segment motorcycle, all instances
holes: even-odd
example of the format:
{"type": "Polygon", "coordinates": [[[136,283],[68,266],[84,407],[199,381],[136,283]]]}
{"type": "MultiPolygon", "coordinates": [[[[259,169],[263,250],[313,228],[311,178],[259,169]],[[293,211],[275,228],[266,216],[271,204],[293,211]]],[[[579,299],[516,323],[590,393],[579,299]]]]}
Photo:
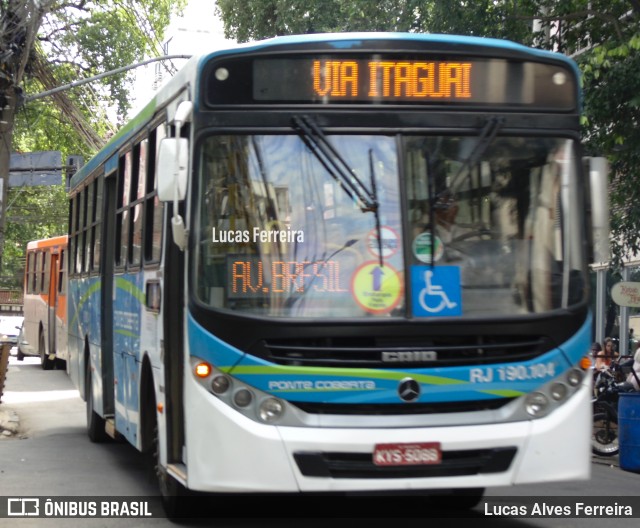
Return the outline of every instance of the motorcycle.
{"type": "Polygon", "coordinates": [[[608,457],[616,455],[619,451],[618,434],[618,408],[619,394],[625,392],[635,392],[633,385],[626,381],[622,381],[624,369],[628,368],[627,363],[613,362],[609,369],[596,372],[594,379],[593,417],[592,440],[592,452],[597,455],[608,457]]]}

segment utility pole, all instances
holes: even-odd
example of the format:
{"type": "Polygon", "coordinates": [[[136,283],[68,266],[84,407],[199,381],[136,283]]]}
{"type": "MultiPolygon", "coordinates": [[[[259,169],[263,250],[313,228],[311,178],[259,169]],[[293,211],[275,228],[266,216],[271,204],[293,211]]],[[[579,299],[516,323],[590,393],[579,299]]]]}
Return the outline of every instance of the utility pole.
{"type": "MultiPolygon", "coordinates": [[[[47,70],[45,62],[40,64],[33,52],[35,40],[43,19],[51,10],[54,3],[60,4],[54,0],[0,0],[0,269],[2,269],[5,238],[6,214],[13,132],[16,114],[21,105],[40,98],[52,96],[56,99],[62,97],[62,91],[98,80],[109,75],[124,72],[150,62],[175,58],[188,58],[187,54],[159,57],[140,63],[121,68],[63,86],[55,87],[55,79],[51,78],[51,83],[44,82],[42,71],[47,70]],[[26,66],[28,62],[34,67],[34,75],[40,79],[47,90],[39,94],[33,94],[26,98],[20,87],[22,83],[26,66]]],[[[92,139],[91,130],[85,130],[85,138],[92,139]]],[[[96,148],[102,145],[92,145],[96,148]]]]}

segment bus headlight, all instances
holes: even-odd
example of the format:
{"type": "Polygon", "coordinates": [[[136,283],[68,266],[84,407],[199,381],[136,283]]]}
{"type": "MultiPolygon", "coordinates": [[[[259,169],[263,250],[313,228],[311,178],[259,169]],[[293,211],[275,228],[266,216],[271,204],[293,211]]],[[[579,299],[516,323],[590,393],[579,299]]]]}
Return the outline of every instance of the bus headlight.
{"type": "MultiPolygon", "coordinates": [[[[580,367],[582,363],[578,362],[572,367],[560,373],[545,383],[536,387],[533,392],[523,395],[518,400],[517,409],[514,405],[514,413],[510,418],[531,420],[543,418],[569,402],[575,395],[580,394],[583,399],[588,396],[583,389],[588,389],[588,379],[580,367]]],[[[550,371],[555,371],[555,368],[550,371]]]]}
{"type": "Polygon", "coordinates": [[[568,388],[562,383],[558,382],[551,385],[550,393],[552,398],[557,401],[561,401],[565,399],[568,393],[568,388]]]}
{"type": "Polygon", "coordinates": [[[261,402],[259,409],[259,416],[261,420],[267,423],[272,422],[280,418],[284,412],[284,406],[281,401],[275,398],[267,398],[261,402]]]}
{"type": "Polygon", "coordinates": [[[242,408],[248,407],[251,403],[253,399],[252,392],[244,388],[241,388],[234,394],[233,399],[235,405],[242,408]]]}
{"type": "Polygon", "coordinates": [[[534,392],[526,395],[525,406],[526,410],[530,415],[534,417],[538,417],[546,413],[549,406],[549,400],[543,393],[539,392],[534,392]]]}
{"type": "Polygon", "coordinates": [[[583,371],[574,368],[570,370],[567,374],[567,381],[571,387],[576,387],[582,382],[584,375],[583,371]]]}
{"type": "Polygon", "coordinates": [[[216,375],[211,382],[211,390],[216,394],[223,394],[229,389],[230,385],[230,381],[228,377],[224,375],[216,375]]]}
{"type": "Polygon", "coordinates": [[[282,425],[281,418],[300,425],[305,425],[300,420],[300,414],[294,409],[286,410],[288,405],[286,400],[281,400],[264,391],[252,386],[228,373],[220,370],[214,366],[199,358],[192,356],[191,361],[194,377],[198,384],[210,394],[214,395],[217,399],[255,422],[272,425],[282,425]]]}

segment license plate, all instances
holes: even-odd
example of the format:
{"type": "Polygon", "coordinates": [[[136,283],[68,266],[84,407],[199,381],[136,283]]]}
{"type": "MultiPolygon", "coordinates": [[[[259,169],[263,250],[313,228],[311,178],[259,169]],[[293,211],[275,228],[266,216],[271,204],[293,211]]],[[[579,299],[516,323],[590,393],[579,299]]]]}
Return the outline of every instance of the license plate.
{"type": "Polygon", "coordinates": [[[373,453],[373,461],[376,466],[398,466],[417,465],[440,464],[442,459],[440,443],[435,442],[429,443],[409,443],[379,444],[375,445],[373,453]]]}

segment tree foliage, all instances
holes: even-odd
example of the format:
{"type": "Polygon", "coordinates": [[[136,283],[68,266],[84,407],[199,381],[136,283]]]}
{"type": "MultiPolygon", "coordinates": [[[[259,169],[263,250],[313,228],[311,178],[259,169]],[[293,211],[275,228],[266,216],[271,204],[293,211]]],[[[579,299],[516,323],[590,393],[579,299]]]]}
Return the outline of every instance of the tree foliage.
{"type": "Polygon", "coordinates": [[[583,137],[588,155],[607,156],[610,162],[611,200],[612,263],[619,266],[625,254],[640,252],[640,162],[640,0],[383,0],[376,2],[365,0],[218,0],[218,8],[224,24],[226,36],[242,42],[287,34],[350,31],[400,31],[472,35],[507,39],[528,45],[565,53],[574,57],[583,73],[584,102],[583,115],[583,137]]]}
{"type": "Polygon", "coordinates": [[[17,188],[10,190],[7,211],[8,221],[6,227],[6,237],[3,255],[3,272],[2,283],[3,287],[20,288],[22,284],[24,273],[25,248],[28,241],[41,239],[66,234],[66,229],[68,218],[67,193],[64,185],[58,185],[43,189],[28,187],[17,188]]]}
{"type": "Polygon", "coordinates": [[[531,25],[537,2],[533,0],[508,0],[504,1],[484,0],[437,1],[413,0],[382,0],[375,2],[361,0],[218,0],[218,9],[223,21],[227,37],[236,39],[240,42],[266,38],[278,35],[346,31],[398,31],[469,34],[482,36],[507,37],[517,40],[531,38],[531,25]]]}
{"type": "MultiPolygon", "coordinates": [[[[138,62],[149,56],[162,55],[161,42],[172,13],[179,12],[188,0],[0,0],[0,100],[6,107],[0,128],[0,177],[5,178],[10,151],[30,152],[41,150],[60,150],[64,162],[68,155],[81,155],[86,159],[108,140],[115,130],[109,119],[124,122],[130,109],[129,92],[132,73],[109,76],[98,82],[41,99],[30,100],[30,96],[47,91],[52,88],[138,62]]],[[[63,185],[51,188],[38,187],[11,189],[4,198],[8,208],[5,219],[3,259],[0,282],[19,285],[25,244],[29,240],[56,235],[67,232],[68,206],[63,185]]]]}
{"type": "MultiPolygon", "coordinates": [[[[38,34],[38,41],[61,84],[106,72],[141,61],[148,55],[162,55],[162,39],[172,13],[183,8],[187,0],[77,0],[73,2],[62,0],[50,0],[48,11],[38,34]]],[[[130,107],[128,93],[132,72],[105,77],[100,82],[104,90],[97,89],[95,84],[87,89],[93,91],[113,105],[121,119],[125,118],[130,107]]]]}
{"type": "Polygon", "coordinates": [[[587,147],[594,154],[606,154],[610,164],[611,181],[610,188],[611,214],[611,230],[614,237],[612,260],[617,267],[628,257],[640,253],[640,209],[638,205],[640,201],[640,97],[640,34],[635,34],[623,43],[605,43],[596,50],[583,65],[585,88],[585,105],[587,109],[584,134],[587,147]]]}

